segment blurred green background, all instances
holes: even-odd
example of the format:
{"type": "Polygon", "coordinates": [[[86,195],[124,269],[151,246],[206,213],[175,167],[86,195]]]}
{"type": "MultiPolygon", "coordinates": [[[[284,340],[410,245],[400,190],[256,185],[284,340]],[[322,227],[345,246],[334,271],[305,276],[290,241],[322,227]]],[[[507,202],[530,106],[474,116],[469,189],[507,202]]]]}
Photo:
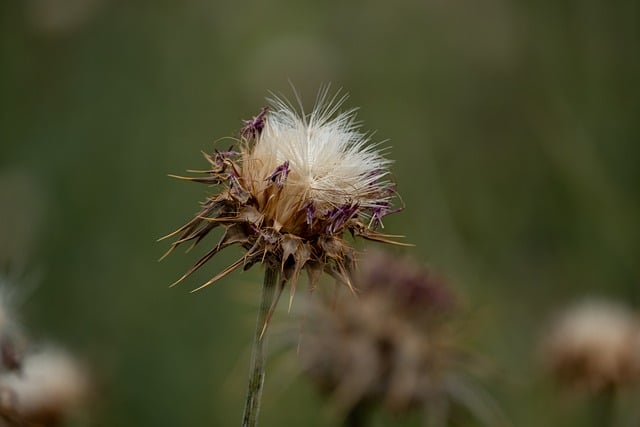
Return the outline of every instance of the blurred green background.
{"type": "MultiPolygon", "coordinates": [[[[347,106],[360,106],[359,118],[390,148],[394,176],[407,209],[386,219],[386,229],[417,244],[408,252],[444,273],[464,294],[475,317],[475,344],[499,373],[487,386],[515,426],[577,426],[585,423],[584,404],[560,400],[548,383],[537,378],[535,342],[551,312],[583,295],[598,295],[640,304],[638,257],[640,253],[640,119],[640,3],[629,1],[390,1],[258,2],[71,0],[10,0],[0,3],[0,259],[18,272],[19,316],[33,335],[63,343],[91,363],[100,389],[90,425],[115,426],[238,425],[242,409],[250,343],[261,278],[260,268],[232,275],[200,293],[187,292],[236,258],[237,250],[229,250],[180,287],[167,288],[198,256],[179,253],[158,264],[157,260],[169,245],[155,240],[179,226],[195,212],[208,189],[166,177],[206,166],[200,152],[225,147],[242,122],[259,111],[269,90],[291,96],[290,80],[310,106],[320,85],[327,82],[352,94],[347,106]]],[[[319,397],[303,379],[290,378],[278,369],[268,372],[261,426],[336,424],[319,397]]],[[[396,425],[399,421],[383,414],[374,421],[377,426],[396,425]]]]}

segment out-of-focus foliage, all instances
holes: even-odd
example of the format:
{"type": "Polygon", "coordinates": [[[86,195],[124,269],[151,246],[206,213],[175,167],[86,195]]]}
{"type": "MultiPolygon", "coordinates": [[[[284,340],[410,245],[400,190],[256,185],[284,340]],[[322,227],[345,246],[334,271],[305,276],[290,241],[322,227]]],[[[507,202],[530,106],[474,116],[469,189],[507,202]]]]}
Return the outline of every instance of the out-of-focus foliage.
{"type": "MultiPolygon", "coordinates": [[[[94,414],[97,425],[234,425],[240,421],[253,319],[259,293],[260,270],[234,274],[196,295],[187,292],[239,255],[229,252],[180,287],[167,288],[196,258],[178,256],[156,263],[167,246],[154,241],[191,217],[206,194],[203,188],[167,178],[166,174],[205,167],[200,151],[229,147],[228,137],[261,108],[268,90],[291,96],[290,79],[310,106],[321,83],[330,82],[351,92],[350,106],[361,106],[360,118],[388,144],[405,212],[385,218],[386,231],[406,234],[414,255],[447,274],[465,293],[478,318],[475,345],[484,352],[498,373],[496,383],[486,385],[516,426],[577,426],[585,423],[585,405],[560,399],[536,368],[535,342],[549,314],[568,301],[586,294],[612,296],[637,306],[640,301],[637,257],[640,252],[640,121],[639,3],[623,1],[460,1],[252,2],[72,0],[7,0],[0,4],[0,255],[0,263],[39,273],[39,285],[31,286],[19,310],[32,329],[61,340],[91,361],[102,392],[94,414]]],[[[306,382],[277,376],[278,369],[268,372],[260,425],[325,425],[335,422],[306,382]]],[[[376,425],[397,425],[382,415],[376,425]]]]}

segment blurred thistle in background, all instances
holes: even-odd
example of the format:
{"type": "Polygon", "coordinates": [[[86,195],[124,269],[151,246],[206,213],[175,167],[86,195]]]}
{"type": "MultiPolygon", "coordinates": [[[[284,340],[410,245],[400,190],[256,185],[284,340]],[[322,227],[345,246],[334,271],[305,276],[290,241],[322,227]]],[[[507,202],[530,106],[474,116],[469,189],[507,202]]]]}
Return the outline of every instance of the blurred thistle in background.
{"type": "Polygon", "coordinates": [[[34,342],[25,331],[20,317],[28,299],[40,284],[40,280],[34,275],[32,263],[47,206],[47,197],[42,190],[41,183],[31,174],[23,170],[0,171],[0,426],[33,427],[48,427],[66,425],[70,422],[86,423],[90,391],[89,376],[86,368],[67,351],[56,345],[34,342]]]}
{"type": "Polygon", "coordinates": [[[10,303],[4,294],[11,285],[1,277],[0,302],[0,426],[33,427],[46,427],[66,425],[71,421],[80,422],[86,414],[90,391],[89,378],[85,367],[66,351],[57,346],[36,344],[28,340],[8,309],[10,303]]]}
{"type": "MultiPolygon", "coordinates": [[[[640,389],[640,320],[637,314],[624,305],[601,299],[589,299],[573,304],[558,314],[548,327],[542,340],[540,348],[543,366],[554,381],[566,391],[590,398],[591,421],[594,426],[633,425],[628,423],[622,424],[617,419],[616,408],[620,406],[617,401],[625,393],[637,393],[640,389]]],[[[640,414],[635,407],[627,408],[627,412],[634,412],[637,419],[640,414]]],[[[619,415],[630,420],[630,413],[619,415]]]]}
{"type": "Polygon", "coordinates": [[[440,278],[407,258],[400,258],[388,253],[375,251],[363,254],[359,269],[354,279],[357,295],[342,295],[332,298],[309,298],[303,314],[304,324],[299,346],[302,369],[320,389],[328,395],[336,410],[345,417],[345,426],[373,425],[369,419],[371,413],[381,406],[397,415],[406,415],[416,410],[422,413],[424,425],[437,426],[453,425],[469,415],[486,425],[503,425],[504,421],[493,400],[489,398],[474,376],[474,371],[478,360],[464,345],[464,316],[459,295],[440,278]]]}
{"type": "Polygon", "coordinates": [[[545,365],[559,384],[589,393],[597,393],[611,388],[618,389],[640,383],[640,324],[638,315],[623,305],[601,300],[587,300],[569,307],[557,316],[544,337],[542,349],[545,365]]]}

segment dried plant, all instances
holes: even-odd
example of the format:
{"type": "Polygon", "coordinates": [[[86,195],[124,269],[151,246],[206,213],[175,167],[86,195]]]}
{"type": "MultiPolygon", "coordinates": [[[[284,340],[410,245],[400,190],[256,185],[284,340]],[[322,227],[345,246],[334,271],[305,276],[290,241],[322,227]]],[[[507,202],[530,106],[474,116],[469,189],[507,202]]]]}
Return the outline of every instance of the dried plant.
{"type": "Polygon", "coordinates": [[[576,305],[559,314],[545,336],[542,348],[545,365],[549,371],[560,384],[588,392],[598,392],[611,388],[618,388],[637,384],[640,380],[640,324],[635,314],[623,306],[599,300],[591,300],[576,305]]]}
{"type": "Polygon", "coordinates": [[[337,113],[346,97],[328,99],[328,93],[325,89],[320,95],[313,112],[308,115],[298,111],[283,99],[275,98],[254,118],[246,121],[237,147],[204,155],[212,168],[204,172],[205,177],[178,178],[217,186],[218,190],[204,202],[200,211],[192,220],[166,237],[179,236],[168,252],[185,243],[197,244],[217,227],[224,227],[224,233],[220,241],[175,283],[180,282],[202,266],[221,250],[232,245],[242,246],[246,250],[245,255],[197,289],[213,283],[239,267],[246,269],[259,262],[280,272],[282,284],[290,282],[293,297],[300,271],[307,270],[313,287],[323,270],[350,287],[349,273],[354,261],[354,252],[343,236],[347,230],[354,236],[385,242],[392,237],[375,231],[384,216],[395,211],[391,206],[395,192],[387,168],[389,163],[359,130],[354,110],[337,113]]]}
{"type": "Polygon", "coordinates": [[[90,386],[85,369],[66,351],[54,346],[36,346],[28,342],[24,334],[7,307],[5,296],[0,291],[0,426],[43,427],[64,425],[68,418],[81,412],[87,401],[90,386]]]}
{"type": "Polygon", "coordinates": [[[558,314],[547,330],[541,345],[541,352],[544,366],[556,383],[571,392],[588,397],[590,401],[591,418],[596,426],[616,425],[616,400],[621,391],[638,387],[640,383],[640,323],[636,314],[622,305],[602,300],[593,299],[580,302],[558,314]]]}
{"type": "Polygon", "coordinates": [[[55,426],[64,424],[66,417],[81,409],[82,404],[86,401],[88,386],[86,375],[74,359],[67,352],[51,347],[28,353],[20,362],[20,368],[0,376],[0,412],[9,425],[22,426],[55,426]]]}
{"type": "Polygon", "coordinates": [[[312,113],[306,115],[302,108],[297,109],[284,99],[276,97],[253,118],[245,121],[236,147],[204,155],[211,167],[201,177],[179,178],[215,186],[216,190],[202,205],[200,212],[186,224],[167,237],[178,236],[167,253],[184,244],[197,245],[213,230],[220,226],[224,230],[221,239],[179,279],[178,283],[200,268],[225,247],[240,245],[246,251],[242,257],[195,290],[206,287],[240,267],[247,269],[258,262],[267,267],[252,359],[254,365],[247,406],[255,406],[249,417],[245,411],[245,425],[254,425],[263,377],[262,335],[286,284],[290,284],[289,307],[293,299],[301,270],[306,270],[312,287],[316,287],[320,275],[325,272],[353,290],[350,274],[355,262],[355,253],[345,234],[381,242],[390,242],[393,237],[377,231],[384,216],[397,210],[391,206],[396,194],[388,172],[390,161],[384,158],[377,147],[369,144],[370,138],[359,130],[354,110],[338,111],[347,97],[337,94],[331,97],[327,87],[320,92],[312,113]],[[277,293],[272,298],[277,283],[277,293]]]}
{"type": "Polygon", "coordinates": [[[320,388],[330,395],[338,412],[346,415],[346,425],[361,425],[369,406],[381,405],[395,413],[402,414],[418,409],[424,411],[425,420],[434,425],[447,425],[453,408],[464,407],[487,424],[496,425],[500,417],[493,403],[472,379],[473,356],[458,343],[459,334],[460,304],[458,295],[440,279],[409,260],[395,258],[388,254],[376,253],[364,257],[354,281],[359,293],[357,299],[350,297],[310,301],[305,313],[306,321],[300,344],[300,357],[304,370],[320,388]]]}

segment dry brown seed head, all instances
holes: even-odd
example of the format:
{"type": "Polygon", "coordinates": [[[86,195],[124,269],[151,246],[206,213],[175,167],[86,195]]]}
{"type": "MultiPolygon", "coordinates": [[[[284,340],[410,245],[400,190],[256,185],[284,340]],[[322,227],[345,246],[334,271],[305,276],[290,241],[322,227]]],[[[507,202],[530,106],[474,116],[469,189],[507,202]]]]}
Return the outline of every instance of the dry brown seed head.
{"type": "Polygon", "coordinates": [[[205,201],[196,217],[167,237],[178,236],[167,253],[184,243],[197,244],[218,226],[224,229],[223,236],[214,248],[202,257],[178,282],[201,267],[222,249],[236,243],[246,250],[244,256],[201,287],[212,283],[241,266],[247,268],[256,263],[263,263],[280,271],[281,279],[291,283],[292,296],[301,270],[308,270],[312,288],[316,283],[320,272],[325,272],[351,288],[350,272],[355,262],[354,250],[343,238],[345,231],[356,237],[390,243],[394,237],[377,232],[375,228],[384,214],[389,213],[395,194],[394,185],[389,179],[389,163],[359,130],[353,110],[345,112],[337,111],[345,98],[336,96],[330,98],[327,91],[323,91],[313,112],[307,115],[292,108],[286,101],[276,98],[255,117],[246,121],[237,147],[205,156],[211,167],[202,178],[186,178],[193,181],[217,185],[216,192],[205,201]]]}

